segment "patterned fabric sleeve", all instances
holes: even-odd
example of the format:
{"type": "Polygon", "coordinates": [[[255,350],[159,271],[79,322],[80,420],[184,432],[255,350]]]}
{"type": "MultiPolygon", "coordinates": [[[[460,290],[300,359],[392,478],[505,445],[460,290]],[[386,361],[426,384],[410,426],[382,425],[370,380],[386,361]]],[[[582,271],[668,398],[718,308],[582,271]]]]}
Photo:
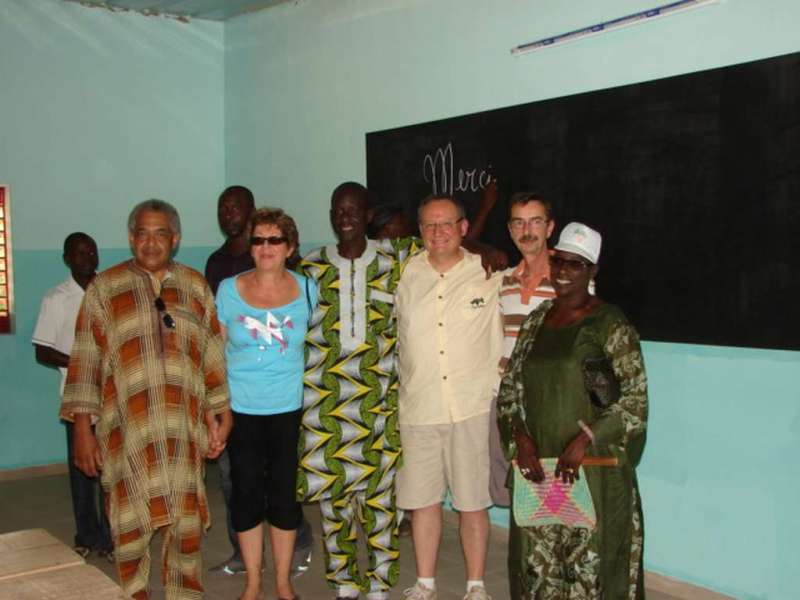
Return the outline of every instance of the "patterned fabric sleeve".
{"type": "Polygon", "coordinates": [[[510,358],[498,392],[498,423],[504,452],[508,460],[515,458],[517,450],[514,435],[515,430],[527,431],[525,406],[524,401],[524,390],[521,376],[522,366],[533,345],[537,332],[552,304],[551,300],[546,300],[538,308],[531,312],[519,330],[518,339],[510,358]]]}
{"type": "Polygon", "coordinates": [[[204,409],[215,414],[223,412],[229,408],[229,392],[226,377],[224,351],[224,342],[217,316],[213,293],[206,284],[203,294],[203,307],[204,311],[203,326],[205,334],[205,349],[203,357],[204,380],[206,392],[205,396],[204,409]]]}
{"type": "Polygon", "coordinates": [[[105,344],[104,317],[97,287],[91,283],[87,288],[76,322],[75,340],[71,351],[64,391],[59,417],[67,421],[74,421],[74,414],[85,413],[98,417],[101,407],[102,349],[105,344]]]}
{"type": "Polygon", "coordinates": [[[403,271],[409,259],[422,250],[424,246],[421,238],[415,237],[406,237],[379,241],[380,246],[385,252],[393,254],[396,259],[399,271],[398,275],[403,271]]]}
{"type": "Polygon", "coordinates": [[[383,399],[384,409],[386,416],[386,422],[382,436],[382,449],[386,451],[399,452],[401,448],[401,442],[399,433],[398,418],[398,400],[399,382],[397,376],[396,369],[393,370],[389,377],[388,389],[383,399]]]}
{"type": "MultiPolygon", "coordinates": [[[[387,422],[384,433],[384,450],[399,452],[401,447],[401,441],[399,432],[398,419],[399,380],[395,361],[392,367],[386,394],[384,398],[384,403],[387,414],[387,422]]],[[[424,248],[422,240],[417,237],[409,237],[381,241],[382,249],[395,257],[389,288],[393,293],[395,291],[401,275],[409,260],[424,248]]]]}
{"type": "MultiPolygon", "coordinates": [[[[296,268],[297,272],[307,278],[314,286],[314,291],[312,299],[312,313],[310,316],[307,328],[310,331],[318,326],[325,316],[326,312],[320,305],[319,300],[319,284],[318,280],[319,274],[319,270],[315,265],[315,261],[320,262],[320,250],[316,250],[303,258],[296,268]]],[[[308,360],[309,350],[307,345],[305,350],[306,356],[306,363],[308,360]]]]}
{"type": "Polygon", "coordinates": [[[619,401],[609,406],[594,422],[589,425],[595,437],[595,443],[599,445],[615,444],[625,447],[631,437],[643,433],[646,427],[648,412],[647,382],[638,334],[631,324],[623,317],[614,320],[603,346],[605,354],[611,361],[614,372],[620,384],[620,396],[619,401]]]}
{"type": "Polygon", "coordinates": [[[312,326],[312,322],[318,303],[318,298],[319,292],[317,283],[315,279],[307,274],[301,271],[305,279],[303,282],[303,288],[300,293],[305,297],[307,293],[306,299],[309,306],[309,312],[310,312],[307,325],[307,329],[310,330],[312,326]]]}

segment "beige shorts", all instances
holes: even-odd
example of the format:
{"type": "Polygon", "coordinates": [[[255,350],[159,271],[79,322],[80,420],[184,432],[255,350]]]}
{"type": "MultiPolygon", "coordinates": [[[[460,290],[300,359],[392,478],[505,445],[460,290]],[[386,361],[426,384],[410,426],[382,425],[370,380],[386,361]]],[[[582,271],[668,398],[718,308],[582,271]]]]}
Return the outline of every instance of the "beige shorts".
{"type": "Polygon", "coordinates": [[[403,451],[403,462],[396,479],[397,504],[401,509],[411,510],[439,504],[444,500],[446,491],[450,490],[454,508],[459,511],[477,511],[488,507],[493,503],[489,494],[489,449],[488,445],[490,412],[452,424],[436,425],[399,425],[403,451]]]}

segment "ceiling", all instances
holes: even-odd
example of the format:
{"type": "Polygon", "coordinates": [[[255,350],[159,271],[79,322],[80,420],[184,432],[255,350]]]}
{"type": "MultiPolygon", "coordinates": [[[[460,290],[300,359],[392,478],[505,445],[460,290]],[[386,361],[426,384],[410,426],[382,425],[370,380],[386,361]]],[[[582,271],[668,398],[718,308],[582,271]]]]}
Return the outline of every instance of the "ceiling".
{"type": "Polygon", "coordinates": [[[88,6],[123,11],[128,10],[137,12],[147,15],[160,15],[185,19],[203,19],[221,21],[242,14],[259,10],[280,4],[296,0],[95,0],[67,0],[88,6]]]}

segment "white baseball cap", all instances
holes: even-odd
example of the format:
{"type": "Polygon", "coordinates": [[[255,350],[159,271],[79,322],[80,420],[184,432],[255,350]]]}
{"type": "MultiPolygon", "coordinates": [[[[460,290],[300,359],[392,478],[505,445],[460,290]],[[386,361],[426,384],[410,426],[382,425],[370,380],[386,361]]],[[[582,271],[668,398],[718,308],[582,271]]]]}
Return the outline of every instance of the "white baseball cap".
{"type": "Polygon", "coordinates": [[[564,227],[559,237],[558,243],[554,249],[576,254],[588,260],[593,264],[597,264],[600,254],[602,239],[601,235],[593,229],[582,223],[576,222],[571,222],[564,227]]]}

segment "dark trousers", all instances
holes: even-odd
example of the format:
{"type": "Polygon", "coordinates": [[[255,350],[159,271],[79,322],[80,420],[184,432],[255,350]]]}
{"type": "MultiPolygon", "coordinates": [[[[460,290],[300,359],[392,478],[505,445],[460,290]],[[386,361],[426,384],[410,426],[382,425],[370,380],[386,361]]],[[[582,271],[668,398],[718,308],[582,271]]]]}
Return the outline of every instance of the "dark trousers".
{"type": "MultiPolygon", "coordinates": [[[[220,478],[220,484],[225,502],[227,533],[236,558],[241,556],[237,533],[233,526],[231,507],[232,489],[231,470],[230,459],[227,449],[217,458],[220,478]]],[[[311,548],[313,544],[313,535],[310,525],[304,515],[301,524],[297,532],[297,536],[295,544],[295,552],[304,552],[311,548]]],[[[266,514],[267,501],[265,496],[264,502],[266,514]]]]}
{"type": "Polygon", "coordinates": [[[113,550],[108,521],[105,509],[105,500],[103,491],[98,478],[90,478],[80,471],[74,464],[73,442],[74,436],[74,424],[67,422],[66,427],[69,474],[73,511],[76,527],[74,542],[76,546],[81,546],[104,552],[113,550]]]}
{"type": "Polygon", "coordinates": [[[230,459],[226,448],[217,459],[217,464],[219,469],[220,483],[225,503],[226,515],[226,523],[229,540],[236,556],[240,556],[240,551],[237,534],[233,527],[230,505],[232,494],[232,488],[230,459]]]}
{"type": "Polygon", "coordinates": [[[268,415],[251,415],[233,411],[233,428],[228,443],[233,489],[231,507],[234,528],[238,531],[247,531],[266,519],[270,525],[286,530],[297,530],[302,520],[302,513],[297,499],[296,486],[298,463],[298,447],[301,413],[299,409],[291,412],[268,415]]]}

